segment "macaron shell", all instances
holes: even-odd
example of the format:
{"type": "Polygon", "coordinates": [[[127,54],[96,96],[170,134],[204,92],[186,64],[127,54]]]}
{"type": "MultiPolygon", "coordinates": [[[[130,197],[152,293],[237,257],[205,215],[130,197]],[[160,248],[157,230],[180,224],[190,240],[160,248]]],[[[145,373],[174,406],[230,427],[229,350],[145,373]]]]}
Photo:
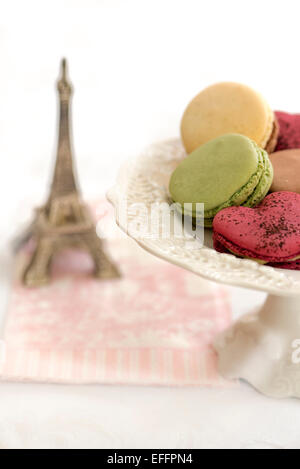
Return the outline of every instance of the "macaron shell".
{"type": "Polygon", "coordinates": [[[278,138],[277,144],[275,150],[276,152],[281,150],[292,149],[300,148],[300,114],[292,114],[279,111],[275,111],[275,115],[278,121],[279,127],[280,128],[278,138]]]}
{"type": "Polygon", "coordinates": [[[300,260],[296,260],[294,261],[287,262],[281,263],[269,263],[270,266],[282,269],[296,270],[300,270],[300,260]]]}
{"type": "Polygon", "coordinates": [[[284,150],[276,152],[270,155],[270,159],[273,166],[274,174],[273,181],[271,187],[271,192],[282,191],[288,191],[300,193],[300,149],[293,149],[289,150],[284,150]]]}
{"type": "Polygon", "coordinates": [[[238,133],[246,136],[255,141],[260,147],[265,148],[272,134],[274,121],[274,114],[262,96],[250,88],[244,85],[230,82],[218,83],[207,88],[197,95],[190,103],[187,107],[182,118],[181,125],[181,132],[182,140],[187,152],[191,152],[201,145],[221,135],[229,133],[238,133]]]}
{"type": "Polygon", "coordinates": [[[217,214],[213,222],[215,249],[220,250],[220,245],[227,249],[236,253],[244,257],[261,259],[269,262],[282,263],[294,259],[300,255],[300,195],[292,192],[276,192],[267,196],[259,206],[253,209],[245,207],[231,207],[223,210],[217,214]]]}
{"type": "Polygon", "coordinates": [[[209,212],[217,208],[231,199],[241,188],[245,188],[241,197],[241,202],[247,199],[256,186],[263,170],[263,164],[258,165],[259,157],[255,144],[250,140],[242,135],[228,134],[213,140],[200,147],[189,155],[183,160],[172,174],[169,187],[170,193],[174,201],[183,205],[185,203],[204,203],[204,209],[208,218],[210,216],[209,212]]]}
{"type": "MultiPolygon", "coordinates": [[[[234,193],[227,201],[220,205],[210,210],[205,210],[204,215],[208,218],[212,218],[221,210],[227,207],[236,205],[237,206],[242,205],[253,206],[252,199],[255,203],[258,198],[257,204],[262,200],[263,196],[261,196],[262,190],[259,182],[263,179],[265,166],[264,157],[264,153],[267,157],[267,153],[262,150],[253,142],[257,149],[258,162],[257,171],[250,178],[247,183],[234,193]]],[[[267,186],[270,187],[270,184],[267,186]]]]}

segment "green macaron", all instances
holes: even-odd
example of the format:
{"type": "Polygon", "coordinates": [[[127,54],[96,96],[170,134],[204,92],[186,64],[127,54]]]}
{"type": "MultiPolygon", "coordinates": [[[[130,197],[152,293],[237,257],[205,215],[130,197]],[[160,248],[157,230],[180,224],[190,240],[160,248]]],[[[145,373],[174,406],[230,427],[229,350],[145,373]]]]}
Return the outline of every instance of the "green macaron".
{"type": "Polygon", "coordinates": [[[273,167],[267,153],[262,150],[264,169],[258,184],[253,192],[247,200],[242,205],[249,207],[253,207],[257,205],[262,201],[269,191],[271,185],[273,180],[273,167]]]}
{"type": "Polygon", "coordinates": [[[237,134],[227,134],[208,142],[195,150],[184,159],[175,170],[170,178],[169,190],[172,198],[186,215],[197,217],[197,203],[204,203],[204,226],[211,226],[213,218],[221,209],[235,205],[245,205],[249,207],[255,206],[264,198],[270,187],[273,177],[272,166],[266,152],[258,147],[256,143],[245,136],[237,134]]]}

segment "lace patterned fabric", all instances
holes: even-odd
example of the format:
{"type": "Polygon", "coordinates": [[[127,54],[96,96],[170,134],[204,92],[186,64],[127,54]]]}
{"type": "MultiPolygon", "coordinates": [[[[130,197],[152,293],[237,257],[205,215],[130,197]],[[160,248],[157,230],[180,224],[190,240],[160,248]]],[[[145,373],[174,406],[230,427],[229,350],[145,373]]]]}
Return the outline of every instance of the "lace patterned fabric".
{"type": "MultiPolygon", "coordinates": [[[[100,281],[89,275],[93,267],[91,260],[86,253],[70,250],[63,253],[53,261],[53,281],[48,287],[27,289],[17,282],[14,286],[5,329],[6,358],[1,368],[1,376],[10,379],[62,382],[87,383],[107,382],[114,383],[158,384],[224,384],[216,369],[216,355],[211,346],[214,336],[229,324],[231,316],[226,290],[191,273],[158,259],[144,251],[116,228],[118,234],[105,243],[106,248],[119,266],[122,274],[120,279],[100,281]]],[[[113,223],[112,209],[107,202],[102,201],[94,205],[95,215],[103,222],[113,223]]],[[[26,260],[27,253],[23,251],[19,257],[18,264],[26,260]]]]}

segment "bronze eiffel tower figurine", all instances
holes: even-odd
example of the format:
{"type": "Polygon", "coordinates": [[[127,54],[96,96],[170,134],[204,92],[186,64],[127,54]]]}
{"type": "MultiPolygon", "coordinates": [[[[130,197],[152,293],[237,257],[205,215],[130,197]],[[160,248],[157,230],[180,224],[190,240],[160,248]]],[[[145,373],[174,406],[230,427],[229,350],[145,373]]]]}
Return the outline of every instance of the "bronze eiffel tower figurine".
{"type": "Polygon", "coordinates": [[[46,204],[37,210],[36,217],[32,226],[32,234],[36,242],[36,246],[29,263],[24,272],[23,279],[25,286],[38,286],[49,282],[51,260],[54,254],[63,248],[72,246],[88,250],[95,263],[94,276],[103,279],[118,277],[119,273],[116,267],[104,253],[101,240],[96,233],[96,228],[88,208],[82,200],[74,172],[71,147],[69,113],[70,115],[70,100],[72,92],[72,88],[67,78],[66,61],[64,58],[61,65],[61,76],[57,84],[60,108],[58,147],[54,175],[48,200],[46,204]]]}

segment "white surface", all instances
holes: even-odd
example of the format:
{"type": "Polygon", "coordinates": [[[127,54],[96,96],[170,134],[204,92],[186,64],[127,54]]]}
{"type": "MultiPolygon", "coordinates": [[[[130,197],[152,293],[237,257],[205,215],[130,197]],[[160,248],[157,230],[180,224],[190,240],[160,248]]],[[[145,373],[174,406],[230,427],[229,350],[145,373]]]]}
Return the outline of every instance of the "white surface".
{"type": "MultiPolygon", "coordinates": [[[[74,109],[75,146],[82,187],[87,197],[96,196],[111,186],[120,164],[147,144],[177,135],[180,116],[187,102],[205,85],[224,79],[244,82],[256,88],[264,94],[274,108],[295,111],[300,110],[298,44],[299,1],[271,2],[230,0],[224,1],[118,0],[53,1],[49,2],[12,0],[2,4],[0,23],[1,72],[0,79],[0,152],[2,165],[0,190],[2,216],[0,220],[1,266],[1,308],[5,307],[8,271],[6,242],[15,229],[15,220],[31,212],[31,200],[44,201],[54,145],[56,107],[53,81],[57,75],[58,60],[63,54],[69,58],[71,77],[75,84],[74,109]],[[17,212],[26,203],[28,211],[17,212]]],[[[299,447],[300,415],[299,402],[294,400],[276,401],[263,397],[244,385],[234,390],[95,387],[68,387],[0,383],[0,447],[197,447],[299,447]]],[[[236,312],[243,313],[263,298],[263,294],[234,290],[236,312]]]]}
{"type": "Polygon", "coordinates": [[[0,390],[0,447],[69,448],[236,448],[299,448],[299,429],[297,422],[299,415],[299,402],[295,400],[275,401],[265,398],[243,385],[237,390],[178,389],[101,387],[31,386],[21,386],[2,383],[0,390]]]}

